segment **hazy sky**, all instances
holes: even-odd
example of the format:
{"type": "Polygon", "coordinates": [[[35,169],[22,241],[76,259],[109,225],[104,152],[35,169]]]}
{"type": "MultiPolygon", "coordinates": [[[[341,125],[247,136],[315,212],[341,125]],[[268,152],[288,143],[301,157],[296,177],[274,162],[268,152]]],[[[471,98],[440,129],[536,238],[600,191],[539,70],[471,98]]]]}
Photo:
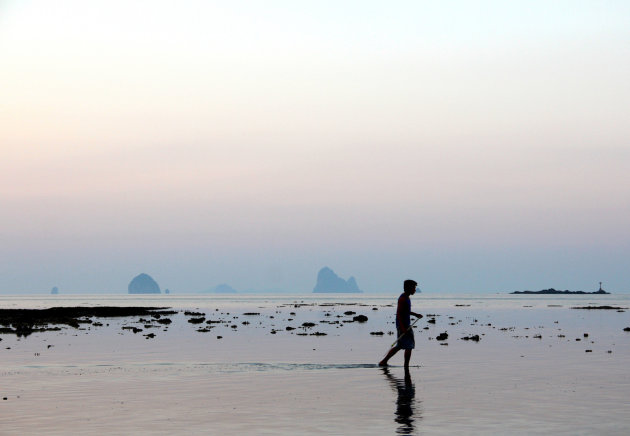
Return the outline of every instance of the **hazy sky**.
{"type": "Polygon", "coordinates": [[[178,291],[203,290],[225,282],[240,290],[276,288],[299,292],[312,291],[318,269],[327,265],[344,278],[354,274],[361,289],[376,292],[399,291],[405,278],[416,278],[426,292],[468,292],[555,288],[596,290],[601,279],[606,289],[630,292],[630,2],[624,1],[216,1],[0,1],[0,292],[58,288],[62,291],[124,290],[134,275],[146,271],[163,287],[178,291]]]}

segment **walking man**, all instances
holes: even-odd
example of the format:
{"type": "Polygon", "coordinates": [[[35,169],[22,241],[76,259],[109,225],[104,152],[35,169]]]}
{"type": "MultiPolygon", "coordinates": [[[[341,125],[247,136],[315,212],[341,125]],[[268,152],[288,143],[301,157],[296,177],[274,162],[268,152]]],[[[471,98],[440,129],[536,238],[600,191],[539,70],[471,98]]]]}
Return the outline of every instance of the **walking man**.
{"type": "Polygon", "coordinates": [[[393,348],[391,348],[383,360],[379,362],[379,366],[387,366],[388,360],[396,354],[399,350],[404,349],[404,366],[409,368],[409,363],[412,351],[415,346],[415,342],[410,320],[411,315],[421,319],[423,315],[411,312],[411,303],[410,296],[415,294],[417,287],[417,282],[409,279],[404,281],[404,292],[399,297],[397,306],[396,319],[397,334],[399,339],[393,348]]]}

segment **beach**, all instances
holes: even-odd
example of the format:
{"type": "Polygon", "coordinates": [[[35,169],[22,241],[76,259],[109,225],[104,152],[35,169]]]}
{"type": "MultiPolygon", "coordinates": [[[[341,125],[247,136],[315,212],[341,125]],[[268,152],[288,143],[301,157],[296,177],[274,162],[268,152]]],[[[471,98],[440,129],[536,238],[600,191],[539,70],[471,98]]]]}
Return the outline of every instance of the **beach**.
{"type": "Polygon", "coordinates": [[[402,352],[393,358],[387,370],[376,365],[394,340],[395,295],[323,296],[197,296],[0,296],[0,309],[101,306],[162,307],[174,312],[166,324],[151,316],[90,319],[77,327],[64,326],[59,330],[34,332],[25,337],[5,333],[0,336],[2,371],[0,434],[187,434],[194,431],[209,434],[545,434],[627,434],[630,429],[628,398],[630,385],[627,363],[630,356],[629,299],[627,295],[585,296],[519,296],[495,295],[434,296],[421,294],[413,297],[413,310],[425,315],[415,326],[416,346],[408,374],[402,367],[402,352]],[[619,309],[572,309],[607,306],[619,309]],[[355,319],[359,314],[368,317],[364,323],[355,319]],[[444,332],[448,339],[435,339],[444,332]]]}

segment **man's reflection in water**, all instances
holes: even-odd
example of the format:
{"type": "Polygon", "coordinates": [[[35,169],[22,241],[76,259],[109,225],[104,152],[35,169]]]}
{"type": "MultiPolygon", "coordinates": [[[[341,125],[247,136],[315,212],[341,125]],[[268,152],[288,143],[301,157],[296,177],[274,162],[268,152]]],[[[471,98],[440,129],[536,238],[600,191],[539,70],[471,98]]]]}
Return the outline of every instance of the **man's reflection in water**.
{"type": "Polygon", "coordinates": [[[395,418],[395,422],[399,424],[396,433],[406,435],[415,434],[414,420],[422,418],[418,411],[416,411],[415,388],[408,368],[405,368],[405,374],[403,379],[393,376],[388,368],[384,367],[382,370],[391,386],[397,394],[395,418]],[[414,419],[414,412],[416,416],[414,419]]]}

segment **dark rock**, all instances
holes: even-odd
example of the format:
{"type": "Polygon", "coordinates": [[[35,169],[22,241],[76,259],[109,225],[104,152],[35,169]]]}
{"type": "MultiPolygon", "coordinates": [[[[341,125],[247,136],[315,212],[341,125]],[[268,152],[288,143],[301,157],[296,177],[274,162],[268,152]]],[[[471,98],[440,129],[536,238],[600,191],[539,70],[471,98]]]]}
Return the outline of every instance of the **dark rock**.
{"type": "Polygon", "coordinates": [[[623,329],[624,331],[629,332],[630,332],[630,327],[627,327],[623,329]]]}
{"type": "Polygon", "coordinates": [[[288,326],[287,325],[286,330],[289,331],[295,330],[295,328],[290,326],[288,326]]]}
{"type": "Polygon", "coordinates": [[[435,324],[436,322],[435,318],[430,318],[432,319],[427,320],[428,323],[435,324]]]}
{"type": "Polygon", "coordinates": [[[313,327],[317,324],[310,322],[304,322],[302,325],[302,327],[308,328],[313,327]]]}
{"type": "Polygon", "coordinates": [[[463,337],[460,339],[469,341],[468,340],[476,342],[479,342],[480,338],[479,335],[471,335],[473,336],[463,337]]]}
{"type": "Polygon", "coordinates": [[[93,322],[88,318],[106,318],[148,316],[158,317],[162,315],[177,314],[173,311],[163,310],[165,308],[145,307],[117,307],[103,306],[101,307],[56,307],[45,309],[0,309],[0,325],[7,327],[0,328],[0,332],[13,334],[26,337],[34,332],[53,331],[60,330],[59,324],[75,328],[79,328],[81,324],[93,322]]]}
{"type": "Polygon", "coordinates": [[[326,336],[327,334],[328,333],[319,332],[315,332],[310,334],[312,336],[326,336]]]}
{"type": "Polygon", "coordinates": [[[155,320],[160,324],[167,325],[172,323],[172,320],[168,318],[163,318],[155,320]]]}
{"type": "Polygon", "coordinates": [[[189,316],[203,316],[206,314],[202,312],[189,311],[185,311],[184,314],[184,315],[189,316]]]}
{"type": "Polygon", "coordinates": [[[611,306],[603,305],[605,306],[589,306],[573,307],[570,309],[594,310],[613,310],[628,309],[626,308],[611,306]]]}
{"type": "Polygon", "coordinates": [[[256,312],[246,312],[248,313],[243,313],[243,315],[252,316],[260,315],[260,313],[256,312]]]}
{"type": "Polygon", "coordinates": [[[146,339],[151,339],[155,337],[155,334],[153,333],[149,333],[145,335],[144,335],[146,339]]]}
{"type": "Polygon", "coordinates": [[[159,286],[155,280],[147,274],[142,273],[132,279],[128,286],[128,294],[160,294],[161,292],[159,286]]]}
{"type": "Polygon", "coordinates": [[[361,323],[366,322],[368,321],[368,317],[364,315],[358,315],[354,317],[353,316],[353,321],[355,321],[361,323]]]}
{"type": "Polygon", "coordinates": [[[376,331],[374,332],[370,332],[370,335],[376,335],[380,336],[384,335],[384,332],[380,331],[376,331]]]}
{"type": "Polygon", "coordinates": [[[344,315],[354,315],[357,313],[353,311],[347,311],[343,313],[345,314],[344,315]]]}
{"type": "Polygon", "coordinates": [[[448,339],[448,335],[447,332],[442,332],[444,333],[440,333],[436,338],[436,340],[441,341],[447,340],[448,339]]]}
{"type": "Polygon", "coordinates": [[[201,317],[197,318],[192,318],[188,319],[188,322],[192,324],[197,324],[205,322],[205,317],[201,317]]]}

